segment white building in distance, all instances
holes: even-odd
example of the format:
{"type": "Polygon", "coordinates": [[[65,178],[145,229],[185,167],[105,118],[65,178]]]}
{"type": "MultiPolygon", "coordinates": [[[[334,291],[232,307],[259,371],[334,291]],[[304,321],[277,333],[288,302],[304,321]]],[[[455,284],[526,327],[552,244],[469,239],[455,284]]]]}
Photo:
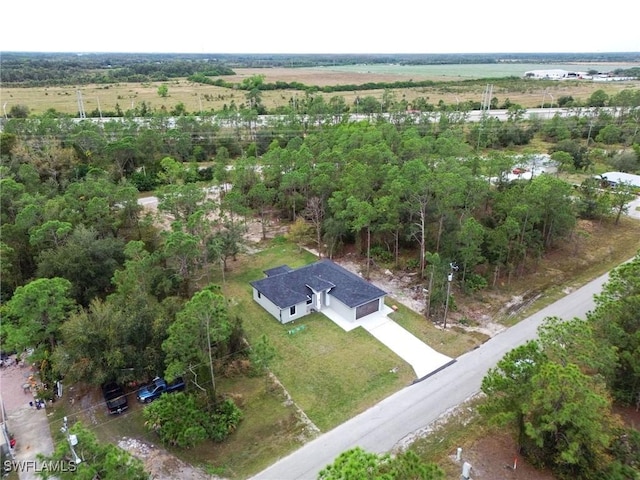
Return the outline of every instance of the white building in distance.
{"type": "Polygon", "coordinates": [[[574,79],[592,79],[592,77],[586,72],[569,71],[561,69],[550,69],[548,70],[534,70],[525,72],[524,77],[528,78],[541,79],[555,80],[574,79]]]}

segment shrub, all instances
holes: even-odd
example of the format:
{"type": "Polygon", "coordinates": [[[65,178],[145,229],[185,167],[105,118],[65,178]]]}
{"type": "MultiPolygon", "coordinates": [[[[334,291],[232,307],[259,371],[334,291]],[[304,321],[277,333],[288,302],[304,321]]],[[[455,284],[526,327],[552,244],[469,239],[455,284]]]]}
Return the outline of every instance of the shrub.
{"type": "Polygon", "coordinates": [[[223,401],[216,406],[211,414],[197,400],[195,396],[182,392],[163,395],[144,409],[143,414],[146,426],[157,433],[163,443],[186,448],[192,447],[208,438],[220,442],[236,429],[243,416],[242,412],[232,400],[228,399],[223,401]]]}
{"type": "Polygon", "coordinates": [[[143,414],[146,426],[157,433],[163,443],[186,448],[194,446],[207,438],[207,431],[203,425],[209,422],[206,413],[198,408],[194,397],[183,392],[163,395],[144,409],[143,414]]]}
{"type": "Polygon", "coordinates": [[[475,292],[483,289],[487,287],[488,283],[486,279],[482,276],[474,273],[468,273],[465,277],[465,282],[464,286],[467,291],[471,292],[475,292]]]}
{"type": "Polygon", "coordinates": [[[413,259],[408,259],[406,262],[406,269],[409,270],[417,270],[419,267],[420,263],[418,259],[412,258],[413,259]]]}
{"type": "Polygon", "coordinates": [[[375,246],[371,247],[370,252],[371,257],[378,261],[383,262],[390,262],[394,259],[392,253],[380,245],[375,246]]]}
{"type": "Polygon", "coordinates": [[[227,436],[235,431],[243,416],[242,412],[231,399],[226,399],[217,406],[216,410],[207,426],[208,437],[217,442],[221,442],[225,440],[227,436]]]}

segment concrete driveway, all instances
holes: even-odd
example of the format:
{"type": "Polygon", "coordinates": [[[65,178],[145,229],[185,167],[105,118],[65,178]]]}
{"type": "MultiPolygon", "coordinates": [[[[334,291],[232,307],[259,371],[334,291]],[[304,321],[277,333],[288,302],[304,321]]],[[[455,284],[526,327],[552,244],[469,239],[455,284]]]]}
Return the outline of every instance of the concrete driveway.
{"type": "Polygon", "coordinates": [[[413,367],[417,380],[423,379],[455,362],[455,360],[434,350],[388,317],[393,310],[385,305],[382,311],[353,322],[348,321],[331,309],[323,308],[322,313],[347,332],[358,327],[362,327],[388,348],[413,367]]]}

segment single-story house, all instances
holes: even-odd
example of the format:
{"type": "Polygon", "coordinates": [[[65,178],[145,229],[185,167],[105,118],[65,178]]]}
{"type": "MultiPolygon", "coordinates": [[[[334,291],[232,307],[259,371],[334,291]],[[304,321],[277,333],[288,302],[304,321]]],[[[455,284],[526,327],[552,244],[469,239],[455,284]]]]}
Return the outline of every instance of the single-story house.
{"type": "Polygon", "coordinates": [[[610,186],[615,186],[619,183],[625,183],[630,185],[636,187],[640,188],[640,175],[636,175],[622,172],[608,172],[601,174],[601,178],[608,182],[610,186]]]}
{"type": "Polygon", "coordinates": [[[284,324],[300,318],[312,312],[330,308],[348,321],[354,321],[383,309],[386,292],[368,282],[359,276],[327,259],[324,259],[296,269],[284,265],[264,271],[266,278],[250,282],[253,288],[253,299],[280,322],[284,324]]]}

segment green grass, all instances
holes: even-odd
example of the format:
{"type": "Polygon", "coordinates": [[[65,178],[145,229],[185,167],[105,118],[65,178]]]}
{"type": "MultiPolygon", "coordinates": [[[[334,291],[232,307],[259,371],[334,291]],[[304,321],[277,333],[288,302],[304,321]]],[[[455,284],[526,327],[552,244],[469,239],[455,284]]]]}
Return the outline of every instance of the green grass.
{"type": "Polygon", "coordinates": [[[438,76],[472,78],[494,78],[515,76],[522,77],[526,71],[539,70],[561,69],[573,71],[578,70],[599,69],[603,71],[609,71],[618,68],[628,68],[628,65],[594,64],[584,65],[556,64],[514,63],[498,63],[496,64],[458,64],[424,65],[374,64],[364,64],[314,67],[320,71],[335,71],[353,73],[386,74],[414,76],[438,76]]]}
{"type": "Polygon", "coordinates": [[[282,333],[270,339],[277,348],[280,356],[272,369],[298,404],[321,430],[325,431],[336,426],[412,382],[414,375],[412,369],[391,351],[382,345],[364,329],[358,328],[350,332],[345,332],[321,314],[315,314],[304,318],[305,330],[293,335],[282,333]],[[397,373],[390,372],[397,367],[397,373]]]}
{"type": "MultiPolygon", "coordinates": [[[[314,314],[298,320],[294,326],[305,325],[305,329],[292,335],[288,333],[292,325],[282,325],[252,300],[250,281],[263,278],[263,270],[285,264],[295,268],[314,261],[315,257],[279,237],[261,245],[262,250],[252,255],[242,255],[232,262],[223,282],[219,270],[211,270],[212,282],[222,284],[225,296],[229,299],[231,314],[241,317],[248,341],[253,343],[264,333],[278,352],[271,369],[295,402],[288,402],[283,391],[271,385],[268,389],[265,377],[218,378],[219,391],[233,396],[245,414],[238,429],[222,444],[206,442],[190,450],[167,449],[185,462],[201,466],[211,473],[235,479],[247,478],[299,447],[313,435],[301,420],[300,408],[321,431],[329,430],[411,383],[416,376],[410,366],[361,328],[345,332],[321,314],[314,314]]],[[[159,438],[145,429],[140,405],[130,397],[130,409],[126,414],[114,417],[107,415],[103,408],[90,408],[101,403],[100,393],[95,388],[92,392],[75,390],[77,395],[92,393],[73,405],[63,402],[54,403],[54,415],[50,416],[52,433],[59,431],[62,416],[69,415],[71,422],[80,419],[93,430],[100,440],[114,442],[126,436],[157,444],[159,438]]],[[[585,244],[570,246],[583,254],[576,257],[575,265],[563,273],[564,283],[579,284],[631,256],[638,247],[640,223],[624,219],[621,228],[616,230],[607,225],[601,227],[611,241],[601,250],[595,249],[603,233],[593,232],[581,240],[585,244]],[[602,261],[593,262],[593,255],[602,261]]],[[[387,304],[399,307],[390,317],[439,352],[454,358],[486,341],[486,335],[465,332],[454,327],[445,331],[401,304],[388,300],[387,304]]],[[[439,443],[454,444],[465,435],[461,430],[457,433],[441,433],[454,438],[439,443]]],[[[548,302],[557,296],[553,288],[545,297],[548,302]]],[[[545,277],[546,270],[541,266],[540,276],[545,277]]]]}
{"type": "Polygon", "coordinates": [[[479,346],[490,338],[488,335],[477,332],[467,332],[457,327],[445,330],[437,327],[430,321],[426,319],[421,315],[399,303],[386,298],[386,303],[390,306],[395,305],[398,310],[389,315],[397,323],[425,343],[439,352],[452,358],[455,358],[479,346]]]}
{"type": "MultiPolygon", "coordinates": [[[[306,434],[305,425],[300,422],[295,405],[285,404],[281,389],[268,388],[264,377],[242,377],[238,378],[218,378],[218,390],[232,395],[243,411],[244,417],[237,430],[223,443],[205,442],[191,449],[162,446],[168,451],[189,464],[203,467],[207,471],[231,478],[245,478],[265,468],[280,456],[301,446],[306,434]]],[[[143,411],[144,406],[137,403],[129,393],[129,410],[121,415],[108,415],[102,404],[98,388],[82,390],[75,395],[82,399],[72,404],[68,401],[55,402],[50,410],[49,423],[55,441],[66,441],[60,432],[63,417],[68,416],[70,425],[79,420],[92,431],[100,441],[115,444],[124,437],[135,438],[153,445],[161,446],[158,436],[147,430],[144,424],[143,411]]],[[[67,398],[74,394],[69,392],[67,398]]]]}
{"type": "Polygon", "coordinates": [[[72,405],[68,400],[53,403],[52,414],[49,418],[49,422],[52,433],[58,432],[63,423],[63,417],[67,415],[70,425],[79,420],[93,432],[100,441],[113,442],[123,437],[135,437],[155,444],[159,441],[156,436],[146,430],[142,416],[142,405],[138,404],[133,394],[129,393],[127,397],[129,408],[125,413],[118,415],[111,415],[107,413],[102,396],[98,387],[92,387],[74,386],[75,391],[69,390],[65,393],[65,399],[80,398],[80,401],[74,401],[72,405]]]}
{"type": "Polygon", "coordinates": [[[239,404],[245,416],[236,431],[223,443],[205,442],[189,450],[175,452],[188,463],[201,466],[208,472],[231,478],[245,478],[267,467],[279,457],[300,447],[308,435],[294,405],[287,404],[281,391],[266,383],[264,377],[224,379],[219,382],[219,390],[227,392],[233,392],[234,398],[239,404]]]}

